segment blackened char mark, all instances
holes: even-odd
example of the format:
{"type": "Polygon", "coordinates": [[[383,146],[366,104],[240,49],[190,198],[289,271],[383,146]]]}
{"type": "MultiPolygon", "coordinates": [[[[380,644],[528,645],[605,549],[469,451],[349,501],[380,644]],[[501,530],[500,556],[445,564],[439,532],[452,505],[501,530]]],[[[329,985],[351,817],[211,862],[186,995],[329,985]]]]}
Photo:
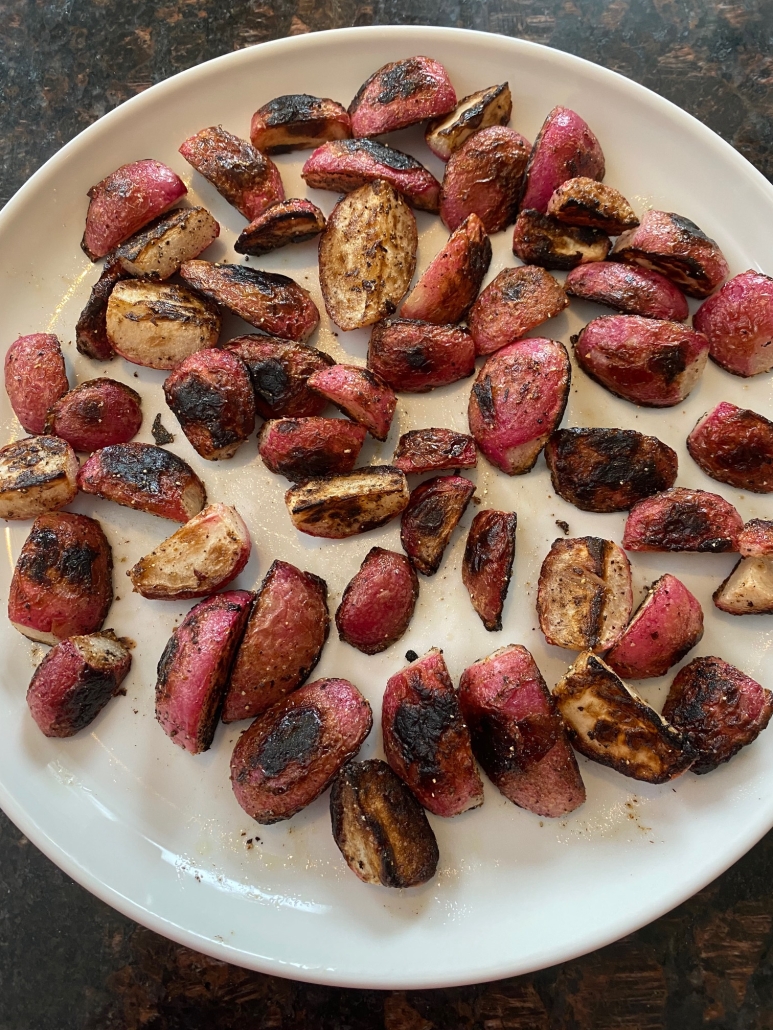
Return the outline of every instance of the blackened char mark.
{"type": "Polygon", "coordinates": [[[696,238],[705,242],[714,243],[696,224],[686,217],[673,213],[669,213],[669,217],[674,227],[678,230],[681,237],[687,242],[691,242],[696,238]]]}
{"type": "Polygon", "coordinates": [[[233,431],[223,418],[223,412],[226,407],[226,399],[222,392],[193,373],[175,388],[173,398],[175,413],[183,427],[193,424],[204,425],[211,438],[213,446],[217,448],[223,447],[240,438],[239,434],[233,431]]]}
{"type": "Polygon", "coordinates": [[[266,777],[275,777],[282,773],[292,762],[305,766],[313,755],[321,738],[323,726],[321,717],[316,708],[298,708],[288,712],[283,716],[265,739],[251,761],[253,765],[262,769],[266,777]]]}
{"type": "Polygon", "coordinates": [[[491,377],[487,375],[482,382],[475,384],[472,389],[478,404],[481,415],[484,421],[491,426],[495,421],[495,411],[491,377]]]}
{"type": "Polygon", "coordinates": [[[319,98],[306,94],[296,94],[292,95],[285,95],[274,99],[261,108],[265,118],[265,123],[268,127],[283,126],[293,122],[306,122],[319,118],[321,111],[321,104],[319,98]]]}
{"type": "Polygon", "coordinates": [[[336,141],[335,147],[347,153],[356,154],[362,152],[373,158],[377,163],[399,171],[422,169],[423,167],[418,161],[409,155],[370,139],[357,138],[336,141]]]}
{"type": "Polygon", "coordinates": [[[546,715],[535,715],[523,720],[515,721],[506,717],[501,711],[483,713],[470,726],[475,755],[487,773],[494,778],[513,772],[525,771],[538,762],[552,749],[558,738],[559,732],[557,718],[546,715]]]}
{"type": "Polygon", "coordinates": [[[377,103],[384,105],[388,104],[399,98],[405,100],[415,95],[425,88],[434,84],[433,79],[426,72],[422,62],[414,58],[410,58],[396,64],[381,74],[380,83],[380,92],[375,98],[377,103]]]}
{"type": "Polygon", "coordinates": [[[665,346],[649,360],[649,367],[657,375],[662,377],[666,383],[670,383],[677,379],[685,370],[687,366],[686,349],[683,345],[678,344],[671,346],[665,346]]]}
{"type": "Polygon", "coordinates": [[[168,641],[159,659],[157,667],[157,676],[156,697],[157,701],[165,697],[166,693],[166,684],[172,668],[174,661],[179,649],[179,642],[176,634],[173,634],[168,641]]]}
{"type": "Polygon", "coordinates": [[[146,446],[136,446],[130,444],[110,446],[103,449],[100,456],[102,469],[105,473],[135,487],[142,492],[153,495],[160,494],[163,488],[163,479],[167,476],[189,476],[191,469],[185,462],[172,453],[161,448],[146,446]]]}
{"type": "MultiPolygon", "coordinates": [[[[272,273],[248,267],[244,265],[227,264],[216,264],[215,267],[220,274],[226,277],[228,281],[237,285],[242,285],[256,289],[264,295],[271,297],[275,296],[280,288],[289,286],[296,287],[295,281],[289,277],[276,273],[272,273]]],[[[205,291],[208,284],[205,280],[198,287],[205,291]]],[[[285,299],[281,293],[277,299],[285,299]]]]}
{"type": "Polygon", "coordinates": [[[84,544],[76,543],[65,548],[58,564],[58,570],[66,581],[74,586],[90,587],[92,583],[92,569],[98,554],[94,549],[84,544]]]}
{"type": "Polygon", "coordinates": [[[411,685],[419,699],[418,704],[405,700],[401,702],[395,713],[393,728],[401,755],[408,766],[416,766],[420,778],[424,779],[439,775],[441,771],[443,739],[450,732],[455,732],[461,724],[457,701],[453,693],[439,693],[425,689],[417,676],[411,685]]]}

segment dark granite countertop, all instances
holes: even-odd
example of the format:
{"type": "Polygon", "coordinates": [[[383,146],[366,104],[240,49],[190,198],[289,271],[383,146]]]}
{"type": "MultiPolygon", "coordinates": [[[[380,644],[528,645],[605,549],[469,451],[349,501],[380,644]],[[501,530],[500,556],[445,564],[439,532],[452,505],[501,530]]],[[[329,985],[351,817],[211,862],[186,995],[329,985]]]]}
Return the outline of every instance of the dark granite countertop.
{"type": "MultiPolygon", "coordinates": [[[[312,986],[241,970],[192,952],[130,922],[74,884],[0,815],[0,1030],[218,1030],[241,1025],[250,1030],[622,1030],[773,1028],[773,832],[729,871],[687,903],[642,930],[592,955],[538,973],[480,986],[411,993],[344,990],[312,986]]],[[[391,0],[171,0],[117,3],[110,0],[0,0],[0,203],[4,203],[37,167],[83,128],[120,102],[174,73],[220,54],[278,37],[349,25],[421,23],[459,26],[523,37],[585,57],[633,78],[687,109],[734,145],[769,178],[773,179],[773,4],[768,0],[426,0],[398,4],[391,0]]]]}

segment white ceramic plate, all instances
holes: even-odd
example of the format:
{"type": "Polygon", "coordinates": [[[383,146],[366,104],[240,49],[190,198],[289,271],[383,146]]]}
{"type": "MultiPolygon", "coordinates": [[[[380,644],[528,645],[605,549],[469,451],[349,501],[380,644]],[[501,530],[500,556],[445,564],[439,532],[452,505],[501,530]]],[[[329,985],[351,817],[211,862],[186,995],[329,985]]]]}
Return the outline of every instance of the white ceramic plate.
{"type": "MultiPolygon", "coordinates": [[[[347,869],[331,838],[326,795],[288,823],[258,827],[238,808],[227,779],[230,753],[240,727],[219,727],[211,752],[194,758],[172,745],[153,720],[154,666],[174,625],[189,606],[146,601],[131,593],[123,571],[175,528],[174,524],[83,496],[72,507],[100,519],[114,547],[117,596],[108,623],[137,642],[127,696],[113,701],[87,732],[65,741],[44,739],[27,713],[23,695],[35,661],[43,652],[2,622],[0,630],[0,804],[13,820],[55,863],[106,902],[160,933],[227,961],[304,980],[351,986],[423,987],[474,982],[534,970],[601,946],[653,919],[695,892],[743,854],[773,823],[773,732],[769,731],[726,766],[704,778],[688,774],[668,786],[645,786],[580,759],[589,801],[568,819],[544,821],[507,803],[488,783],[485,807],[448,822],[430,816],[442,852],[439,874],[423,888],[400,892],[362,885],[347,869]]],[[[138,96],[82,133],[34,176],[0,215],[0,302],[3,348],[18,334],[47,330],[60,334],[74,383],[103,373],[125,380],[144,394],[143,441],[157,412],[178,436],[171,448],[199,470],[213,499],[237,504],[254,535],[254,555],[236,586],[254,588],[274,557],[288,560],[327,578],[332,608],[370,546],[400,547],[397,524],[346,542],[315,541],[292,530],[281,499],[287,483],[263,469],[252,441],[230,463],[206,464],[191,450],[162,401],[162,374],[116,361],[103,367],[80,357],[71,343],[75,320],[99,271],[79,251],[88,187],[122,163],[151,155],[172,165],[223,225],[223,236],[206,257],[236,259],[231,246],[244,221],[176,152],[184,137],[216,122],[245,137],[253,110],[276,95],[303,91],[347,102],[367,75],[387,61],[423,52],[444,62],[460,96],[506,78],[514,95],[513,125],[532,140],[549,108],[561,103],[577,110],[598,134],[607,157],[607,181],[624,191],[639,212],[650,205],[683,213],[720,242],[733,272],[769,266],[773,189],[744,159],[696,120],[641,87],[579,59],[523,41],[449,29],[377,27],[294,37],[235,53],[176,76],[138,96]]],[[[378,712],[385,679],[404,664],[404,652],[441,646],[455,681],[470,662],[511,641],[528,645],[551,686],[574,656],[544,643],[533,607],[539,566],[563,518],[574,535],[590,533],[621,540],[623,515],[585,515],[554,497],[542,458],[531,475],[509,480],[482,461],[473,477],[483,504],[518,511],[517,561],[500,634],[485,632],[460,583],[460,560],[472,505],[435,578],[422,580],[418,609],[406,637],[380,656],[366,657],[331,637],[316,674],[348,676],[372,702],[377,725],[360,754],[380,755],[378,712]]],[[[708,480],[685,454],[684,438],[700,414],[724,398],[771,415],[771,376],[742,381],[709,364],[702,382],[681,408],[642,410],[612,397],[577,370],[564,425],[625,426],[656,434],[680,452],[680,485],[715,490],[737,504],[745,518],[771,515],[771,500],[743,494],[708,480]]],[[[632,555],[638,602],[645,585],[668,569],[683,579],[705,604],[706,634],[695,654],[718,654],[768,683],[769,618],[734,619],[713,609],[710,594],[733,565],[733,555],[632,555]]],[[[364,460],[389,460],[399,433],[430,424],[464,429],[469,380],[425,396],[402,396],[388,443],[368,446],[364,460]]],[[[279,251],[258,263],[289,273],[310,289],[321,309],[314,243],[279,251]]],[[[324,315],[317,343],[336,357],[364,362],[366,333],[338,334],[324,315]]],[[[574,301],[570,310],[534,332],[565,340],[600,309],[574,301]]],[[[0,592],[5,604],[10,574],[30,525],[5,527],[7,560],[0,569],[0,592]]],[[[419,213],[420,270],[446,237],[438,219],[419,213]]],[[[279,157],[288,196],[307,194],[299,174],[305,153],[279,157]]],[[[441,173],[415,129],[392,138],[441,173]]],[[[489,279],[512,261],[508,232],[497,235],[489,279]]],[[[3,394],[0,404],[3,443],[21,434],[3,394]]],[[[660,703],[668,683],[654,680],[641,686],[647,699],[660,703]]],[[[327,213],[336,196],[311,190],[327,213]]],[[[233,319],[231,336],[245,328],[233,319]]]]}

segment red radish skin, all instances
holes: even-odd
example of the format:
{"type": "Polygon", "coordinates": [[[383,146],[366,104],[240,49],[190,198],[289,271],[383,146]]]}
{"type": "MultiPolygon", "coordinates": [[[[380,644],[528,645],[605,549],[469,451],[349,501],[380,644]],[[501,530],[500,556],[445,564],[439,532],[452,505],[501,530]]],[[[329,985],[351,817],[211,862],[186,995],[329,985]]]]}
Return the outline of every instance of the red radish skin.
{"type": "Polygon", "coordinates": [[[712,478],[740,489],[758,493],[773,493],[773,422],[749,409],[742,409],[728,402],[722,402],[700,420],[687,438],[687,447],[691,456],[705,473],[712,478]]]}
{"type": "Polygon", "coordinates": [[[77,451],[90,453],[104,447],[128,442],[139,432],[142,422],[141,398],[137,392],[124,384],[108,378],[101,378],[85,382],[70,391],[51,406],[46,419],[46,431],[65,440],[77,451]]]}
{"type": "Polygon", "coordinates": [[[564,288],[569,295],[613,308],[623,313],[683,323],[689,312],[686,296],[666,277],[650,269],[608,261],[600,261],[580,265],[570,271],[566,277],[564,288]]]}
{"type": "Polygon", "coordinates": [[[582,176],[599,181],[603,180],[605,172],[605,160],[600,144],[584,120],[575,112],[565,107],[557,106],[548,115],[533,146],[526,171],[526,185],[520,204],[521,209],[532,208],[542,213],[546,212],[551,196],[557,188],[570,179],[582,176]]]}
{"type": "Polygon", "coordinates": [[[335,617],[340,638],[365,654],[375,654],[384,650],[401,638],[406,631],[413,615],[419,591],[418,578],[407,556],[374,546],[367,554],[360,568],[346,588],[335,617]]]}
{"type": "Polygon", "coordinates": [[[364,426],[375,439],[383,441],[387,438],[398,399],[390,386],[377,374],[366,368],[343,364],[336,364],[311,374],[307,382],[308,387],[336,406],[348,417],[364,426]]]}
{"type": "Polygon", "coordinates": [[[469,313],[468,324],[478,355],[490,354],[525,335],[530,330],[558,314],[568,305],[569,301],[563,289],[556,279],[540,267],[526,265],[511,269],[504,269],[482,292],[469,313]]]}
{"type": "Polygon", "coordinates": [[[738,550],[742,557],[766,557],[773,556],[773,521],[769,520],[753,519],[746,523],[738,538],[738,550]]]}
{"type": "Polygon", "coordinates": [[[475,368],[475,354],[474,343],[468,331],[455,326],[437,326],[430,323],[403,319],[387,319],[375,325],[371,335],[368,352],[368,367],[398,392],[421,393],[471,376],[475,368]]]}
{"type": "Polygon", "coordinates": [[[26,432],[37,435],[44,434],[47,411],[52,405],[70,390],[59,340],[55,335],[39,333],[17,338],[11,345],[6,353],[4,369],[6,391],[15,414],[26,432]]]}
{"type": "Polygon", "coordinates": [[[498,233],[516,220],[518,201],[530,152],[530,144],[521,134],[506,126],[491,126],[475,133],[451,156],[446,166],[440,197],[440,215],[445,224],[452,232],[460,227],[470,214],[477,214],[487,233],[498,233]]]}
{"type": "Polygon", "coordinates": [[[291,417],[300,418],[320,415],[326,406],[327,401],[307,388],[308,380],[313,373],[334,364],[334,360],[326,353],[304,344],[257,335],[246,335],[229,341],[224,348],[232,352],[243,361],[249,372],[253,388],[257,413],[265,419],[291,417]]]}
{"type": "Polygon", "coordinates": [[[638,225],[639,221],[625,197],[614,188],[584,176],[579,176],[563,182],[551,196],[546,209],[546,214],[566,224],[596,228],[612,236],[616,236],[638,225]]]}
{"type": "Polygon", "coordinates": [[[502,629],[502,612],[511,576],[515,554],[516,514],[491,509],[479,512],[474,517],[468,535],[463,559],[462,578],[473,606],[488,631],[498,631],[502,629]]]}
{"type": "Polygon", "coordinates": [[[445,69],[437,60],[423,56],[416,56],[385,65],[368,78],[358,91],[348,108],[352,135],[356,137],[376,136],[450,113],[457,105],[457,96],[445,69]]]}
{"type": "Polygon", "coordinates": [[[366,435],[366,429],[345,419],[311,418],[271,420],[265,423],[259,435],[258,450],[265,465],[272,472],[297,482],[313,477],[348,473],[354,468],[366,435]]]}
{"type": "Polygon", "coordinates": [[[625,525],[622,544],[627,550],[642,551],[694,551],[714,553],[738,550],[738,539],[743,527],[743,521],[734,506],[719,495],[705,491],[676,488],[638,502],[631,510],[625,525]]]}
{"type": "Polygon", "coordinates": [[[711,358],[725,370],[737,376],[748,377],[766,372],[773,368],[773,278],[753,270],[749,270],[732,278],[713,296],[706,300],[694,315],[693,326],[708,337],[711,358]]]}
{"type": "Polygon", "coordinates": [[[477,451],[473,437],[442,428],[430,428],[410,431],[399,438],[392,465],[407,474],[417,474],[448,469],[474,468],[477,464],[477,451]]]}

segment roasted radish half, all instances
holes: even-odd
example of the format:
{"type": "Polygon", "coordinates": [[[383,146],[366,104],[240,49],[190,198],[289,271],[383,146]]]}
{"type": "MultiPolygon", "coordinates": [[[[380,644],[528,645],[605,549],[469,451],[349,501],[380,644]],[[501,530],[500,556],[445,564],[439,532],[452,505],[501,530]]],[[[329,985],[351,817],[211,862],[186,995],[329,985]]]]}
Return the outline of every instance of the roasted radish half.
{"type": "Polygon", "coordinates": [[[402,637],[412,618],[419,591],[418,578],[409,559],[395,552],[375,547],[368,552],[360,568],[346,588],[335,617],[340,638],[365,654],[376,654],[386,649],[402,637]]]}
{"type": "Polygon", "coordinates": [[[430,150],[444,161],[448,161],[452,154],[460,148],[471,135],[491,126],[506,126],[512,111],[512,98],[508,83],[506,82],[474,93],[463,98],[449,115],[430,121],[425,130],[425,140],[430,150]]]}
{"type": "Polygon", "coordinates": [[[135,591],[148,598],[167,600],[188,599],[210,595],[230,583],[246,566],[251,550],[251,542],[248,530],[235,508],[216,502],[206,507],[146,556],[142,558],[127,572],[135,591]]]}
{"type": "Polygon", "coordinates": [[[474,663],[462,673],[459,689],[459,704],[470,730],[473,752],[486,773],[505,797],[520,807],[544,817],[555,818],[566,815],[584,803],[586,793],[576,760],[554,701],[530,653],[521,645],[509,645],[474,663]]]}
{"type": "Polygon", "coordinates": [[[577,338],[573,338],[575,354],[582,369],[594,380],[614,394],[639,405],[651,407],[669,407],[679,404],[687,397],[702,375],[708,356],[708,340],[701,333],[675,322],[630,315],[611,315],[595,319],[586,325],[577,338]]]}
{"type": "Polygon", "coordinates": [[[370,337],[367,365],[396,391],[416,393],[426,392],[436,387],[448,385],[473,374],[475,367],[475,346],[468,330],[454,326],[436,325],[426,322],[399,318],[385,320],[375,326],[370,337]]]}
{"type": "Polygon", "coordinates": [[[502,126],[492,126],[474,134],[450,157],[443,178],[440,199],[440,212],[442,220],[451,231],[456,230],[472,212],[479,217],[488,233],[499,232],[515,221],[518,208],[518,201],[531,147],[524,137],[513,129],[502,126]]]}
{"type": "Polygon", "coordinates": [[[464,721],[441,651],[435,648],[390,678],[387,683],[382,702],[382,729],[385,756],[390,766],[408,786],[421,804],[435,815],[449,817],[458,815],[483,803],[483,785],[473,759],[469,730],[464,721]]]}
{"type": "Polygon", "coordinates": [[[612,259],[658,271],[675,283],[688,295],[700,298],[708,297],[728,275],[728,265],[718,245],[689,219],[671,212],[649,210],[643,215],[639,226],[624,233],[617,240],[611,254],[612,259]]]}
{"type": "Polygon", "coordinates": [[[491,509],[477,513],[473,519],[468,535],[463,559],[462,578],[473,606],[488,631],[502,630],[502,612],[511,576],[515,553],[516,514],[491,509]]]}
{"type": "Polygon", "coordinates": [[[246,365],[230,350],[206,349],[185,359],[164,381],[164,396],[189,441],[198,453],[207,460],[220,460],[232,457],[241,444],[252,434],[255,424],[255,408],[252,384],[246,365]]]}
{"type": "Polygon", "coordinates": [[[703,613],[700,603],[681,581],[668,573],[652,584],[646,597],[622,635],[605,657],[606,663],[620,676],[629,679],[644,679],[663,675],[678,662],[703,638],[703,613]]]}
{"type": "Polygon", "coordinates": [[[330,803],[333,838],[350,868],[363,882],[398,888],[417,886],[429,881],[435,874],[439,858],[437,842],[423,809],[409,790],[386,763],[376,758],[363,762],[348,762],[337,775],[331,788],[330,803]]]}
{"type": "Polygon", "coordinates": [[[366,429],[347,420],[316,417],[270,420],[265,423],[259,435],[258,450],[265,465],[272,472],[283,476],[295,482],[300,482],[313,477],[348,473],[353,470],[366,435],[366,429]]]}
{"type": "Polygon", "coordinates": [[[429,428],[409,431],[399,438],[392,464],[407,474],[417,474],[448,469],[474,468],[477,464],[477,451],[473,437],[442,428],[429,428]]]}
{"type": "Polygon", "coordinates": [[[409,286],[415,267],[418,238],[414,215],[399,194],[386,181],[378,180],[351,192],[337,203],[319,243],[319,266],[320,284],[328,314],[341,329],[349,330],[367,326],[393,313],[409,286]]]}
{"type": "Polygon", "coordinates": [[[55,335],[38,333],[17,338],[11,345],[6,353],[4,366],[5,386],[12,408],[24,430],[32,434],[42,434],[45,429],[46,416],[49,408],[70,390],[59,339],[55,335]]]}
{"type": "Polygon", "coordinates": [[[578,651],[604,652],[619,641],[630,619],[633,601],[630,563],[621,548],[613,542],[595,537],[556,539],[541,567],[538,587],[537,610],[542,631],[550,644],[578,651]]]}
{"type": "Polygon", "coordinates": [[[182,263],[196,257],[219,237],[220,225],[209,212],[201,206],[174,211],[161,217],[121,245],[114,254],[115,259],[124,271],[134,276],[163,281],[176,272],[182,263]]]}
{"type": "Polygon", "coordinates": [[[773,422],[749,409],[742,409],[728,402],[723,402],[701,418],[687,438],[687,447],[690,454],[703,471],[711,478],[738,488],[758,493],[773,493],[773,422]]]}
{"type": "Polygon", "coordinates": [[[243,633],[253,596],[248,591],[229,591],[208,598],[194,606],[170,638],[158,663],[155,702],[156,717],[161,727],[174,743],[194,755],[208,750],[213,739],[221,704],[233,658],[243,633]]]}
{"type": "Polygon", "coordinates": [[[231,759],[231,784],[238,803],[257,822],[267,824],[290,818],[313,801],[326,789],[342,766],[357,753],[372,726],[372,714],[369,704],[353,684],[343,679],[321,679],[302,687],[257,718],[238,740],[231,759]]]}
{"type": "Polygon", "coordinates": [[[688,317],[689,311],[685,296],[672,282],[657,272],[637,266],[605,261],[599,261],[577,266],[568,273],[563,287],[569,295],[610,307],[624,313],[672,321],[683,321],[688,317]]]}
{"type": "Polygon", "coordinates": [[[320,415],[328,402],[308,388],[308,380],[313,373],[334,364],[334,360],[326,353],[304,344],[256,335],[247,335],[229,341],[224,347],[243,361],[249,372],[253,388],[257,413],[266,419],[290,417],[306,417],[320,415]]]}
{"type": "Polygon", "coordinates": [[[469,313],[468,326],[476,346],[476,354],[489,354],[518,339],[534,328],[563,310],[569,302],[564,290],[554,277],[542,268],[527,265],[522,267],[504,269],[481,293],[469,313]]]}
{"type": "Polygon", "coordinates": [[[757,519],[753,519],[746,523],[738,538],[738,550],[743,557],[758,556],[768,557],[773,555],[773,521],[757,519]]]}
{"type": "Polygon", "coordinates": [[[121,166],[87,192],[90,199],[81,247],[92,262],[104,256],[163,212],[188,192],[184,183],[169,167],[155,160],[147,159],[121,166]]]}
{"type": "Polygon", "coordinates": [[[698,774],[708,773],[731,758],[752,741],[766,728],[773,712],[773,694],[738,669],[718,657],[699,657],[681,669],[673,682],[663,710],[664,716],[683,734],[698,756],[690,770],[698,774]]]}
{"type": "Polygon", "coordinates": [[[701,490],[691,490],[684,488],[675,488],[638,502],[631,510],[625,525],[622,544],[627,550],[642,551],[696,551],[713,553],[738,550],[738,537],[743,528],[743,521],[734,506],[717,494],[701,490]]]}
{"type": "Polygon", "coordinates": [[[93,633],[101,628],[113,600],[111,548],[98,521],[86,516],[63,512],[41,514],[35,520],[15,566],[10,588],[8,614],[13,626],[31,639],[50,644],[66,637],[93,633]]]}
{"type": "Polygon", "coordinates": [[[401,523],[401,543],[415,568],[424,575],[430,576],[436,573],[452,534],[464,513],[475,490],[474,484],[464,477],[452,475],[435,477],[422,483],[412,491],[408,505],[403,513],[401,523]]]}
{"type": "Polygon", "coordinates": [[[315,148],[326,141],[351,137],[351,124],[349,116],[344,107],[331,99],[317,97],[306,94],[278,96],[258,109],[252,117],[250,129],[250,138],[254,147],[265,153],[282,153],[303,149],[315,148]]]}
{"type": "Polygon", "coordinates": [[[425,56],[416,56],[387,64],[371,75],[360,88],[348,108],[352,132],[355,137],[375,136],[447,114],[456,107],[457,97],[444,67],[437,61],[425,56]]]}
{"type": "Polygon", "coordinates": [[[66,441],[50,436],[27,437],[0,448],[0,518],[8,520],[32,519],[46,512],[58,510],[72,501],[77,493],[78,460],[72,448],[66,441]]]}
{"type": "Polygon", "coordinates": [[[584,120],[576,112],[558,105],[548,115],[542,126],[532,149],[526,173],[526,184],[521,203],[521,209],[531,208],[544,213],[555,190],[569,179],[583,177],[599,181],[603,180],[605,172],[605,160],[599,142],[584,120]]]}
{"type": "Polygon", "coordinates": [[[106,264],[98,280],[93,286],[88,300],[76,323],[75,332],[76,347],[79,353],[98,361],[109,361],[116,355],[107,334],[106,317],[108,300],[116,283],[130,277],[122,268],[118,262],[114,261],[106,264]]]}
{"type": "Polygon", "coordinates": [[[224,722],[231,722],[260,715],[303,684],[317,664],[328,636],[330,623],[327,605],[327,587],[324,580],[283,561],[274,560],[262,583],[237,654],[224,702],[222,716],[224,722]]]}
{"type": "Polygon", "coordinates": [[[513,252],[525,263],[558,270],[570,270],[581,264],[604,261],[609,253],[612,244],[604,232],[595,228],[568,225],[527,207],[519,214],[514,227],[512,246],[513,252]]]}
{"type": "Polygon", "coordinates": [[[571,373],[569,359],[563,344],[549,339],[529,338],[509,344],[489,357],[479,372],[471,392],[468,409],[469,426],[478,446],[489,461],[508,475],[524,474],[533,467],[542,448],[562,418],[568,398],[571,373]]]}
{"type": "Polygon", "coordinates": [[[180,145],[179,151],[188,163],[208,180],[228,202],[234,206],[248,221],[252,221],[273,204],[284,200],[284,191],[279,171],[272,161],[253,146],[219,126],[203,129],[180,145]]]}
{"type": "Polygon", "coordinates": [[[78,485],[81,490],[125,506],[183,523],[199,513],[206,503],[205,486],[190,466],[181,458],[162,448],[143,443],[127,443],[112,446],[95,452],[81,467],[78,476],[78,485]]]}
{"type": "Polygon", "coordinates": [[[235,252],[259,256],[293,243],[305,242],[320,234],[325,228],[324,214],[314,204],[307,200],[294,198],[276,203],[257,217],[241,232],[234,245],[235,252]]]}
{"type": "Polygon", "coordinates": [[[708,337],[711,358],[725,370],[737,376],[746,377],[769,371],[773,366],[773,278],[750,269],[732,278],[712,297],[705,301],[694,315],[693,326],[708,337]]]}
{"type": "Polygon", "coordinates": [[[560,497],[584,511],[609,512],[629,509],[642,498],[664,491],[673,486],[678,473],[678,457],[674,450],[654,437],[646,436],[633,430],[596,428],[556,429],[545,446],[545,460],[550,471],[553,488],[560,497]]]}
{"type": "Polygon", "coordinates": [[[372,466],[368,468],[357,469],[348,474],[313,478],[287,491],[285,500],[291,520],[298,530],[312,536],[331,538],[343,538],[365,532],[383,525],[400,514],[406,507],[410,497],[404,472],[389,466],[372,466]]]}
{"type": "Polygon", "coordinates": [[[743,557],[713,595],[713,600],[716,607],[731,615],[773,614],[773,560],[769,557],[743,557]]]}
{"type": "Polygon", "coordinates": [[[588,758],[634,779],[655,784],[665,783],[684,772],[693,762],[695,753],[683,734],[634,693],[598,656],[588,651],[581,654],[553,690],[553,694],[566,727],[573,747],[588,758]]]}
{"type": "Polygon", "coordinates": [[[360,424],[376,439],[384,442],[388,435],[397,401],[395,393],[377,374],[366,368],[343,364],[336,364],[312,374],[308,381],[308,387],[336,406],[351,419],[360,424]]]}
{"type": "Polygon", "coordinates": [[[55,645],[36,669],[28,688],[26,701],[34,720],[47,737],[71,737],[92,722],[112,697],[125,692],[121,685],[131,666],[131,653],[111,631],[98,634],[73,636],[55,645]]]}
{"type": "Polygon", "coordinates": [[[620,192],[591,178],[580,176],[565,181],[554,191],[548,202],[546,213],[562,223],[599,229],[611,236],[616,236],[638,225],[639,221],[628,201],[620,192]]]}
{"type": "Polygon", "coordinates": [[[91,452],[100,448],[129,441],[138,433],[142,423],[141,399],[138,393],[124,384],[109,378],[99,378],[82,383],[54,403],[47,414],[45,429],[47,433],[55,435],[67,441],[76,451],[91,452]]]}

